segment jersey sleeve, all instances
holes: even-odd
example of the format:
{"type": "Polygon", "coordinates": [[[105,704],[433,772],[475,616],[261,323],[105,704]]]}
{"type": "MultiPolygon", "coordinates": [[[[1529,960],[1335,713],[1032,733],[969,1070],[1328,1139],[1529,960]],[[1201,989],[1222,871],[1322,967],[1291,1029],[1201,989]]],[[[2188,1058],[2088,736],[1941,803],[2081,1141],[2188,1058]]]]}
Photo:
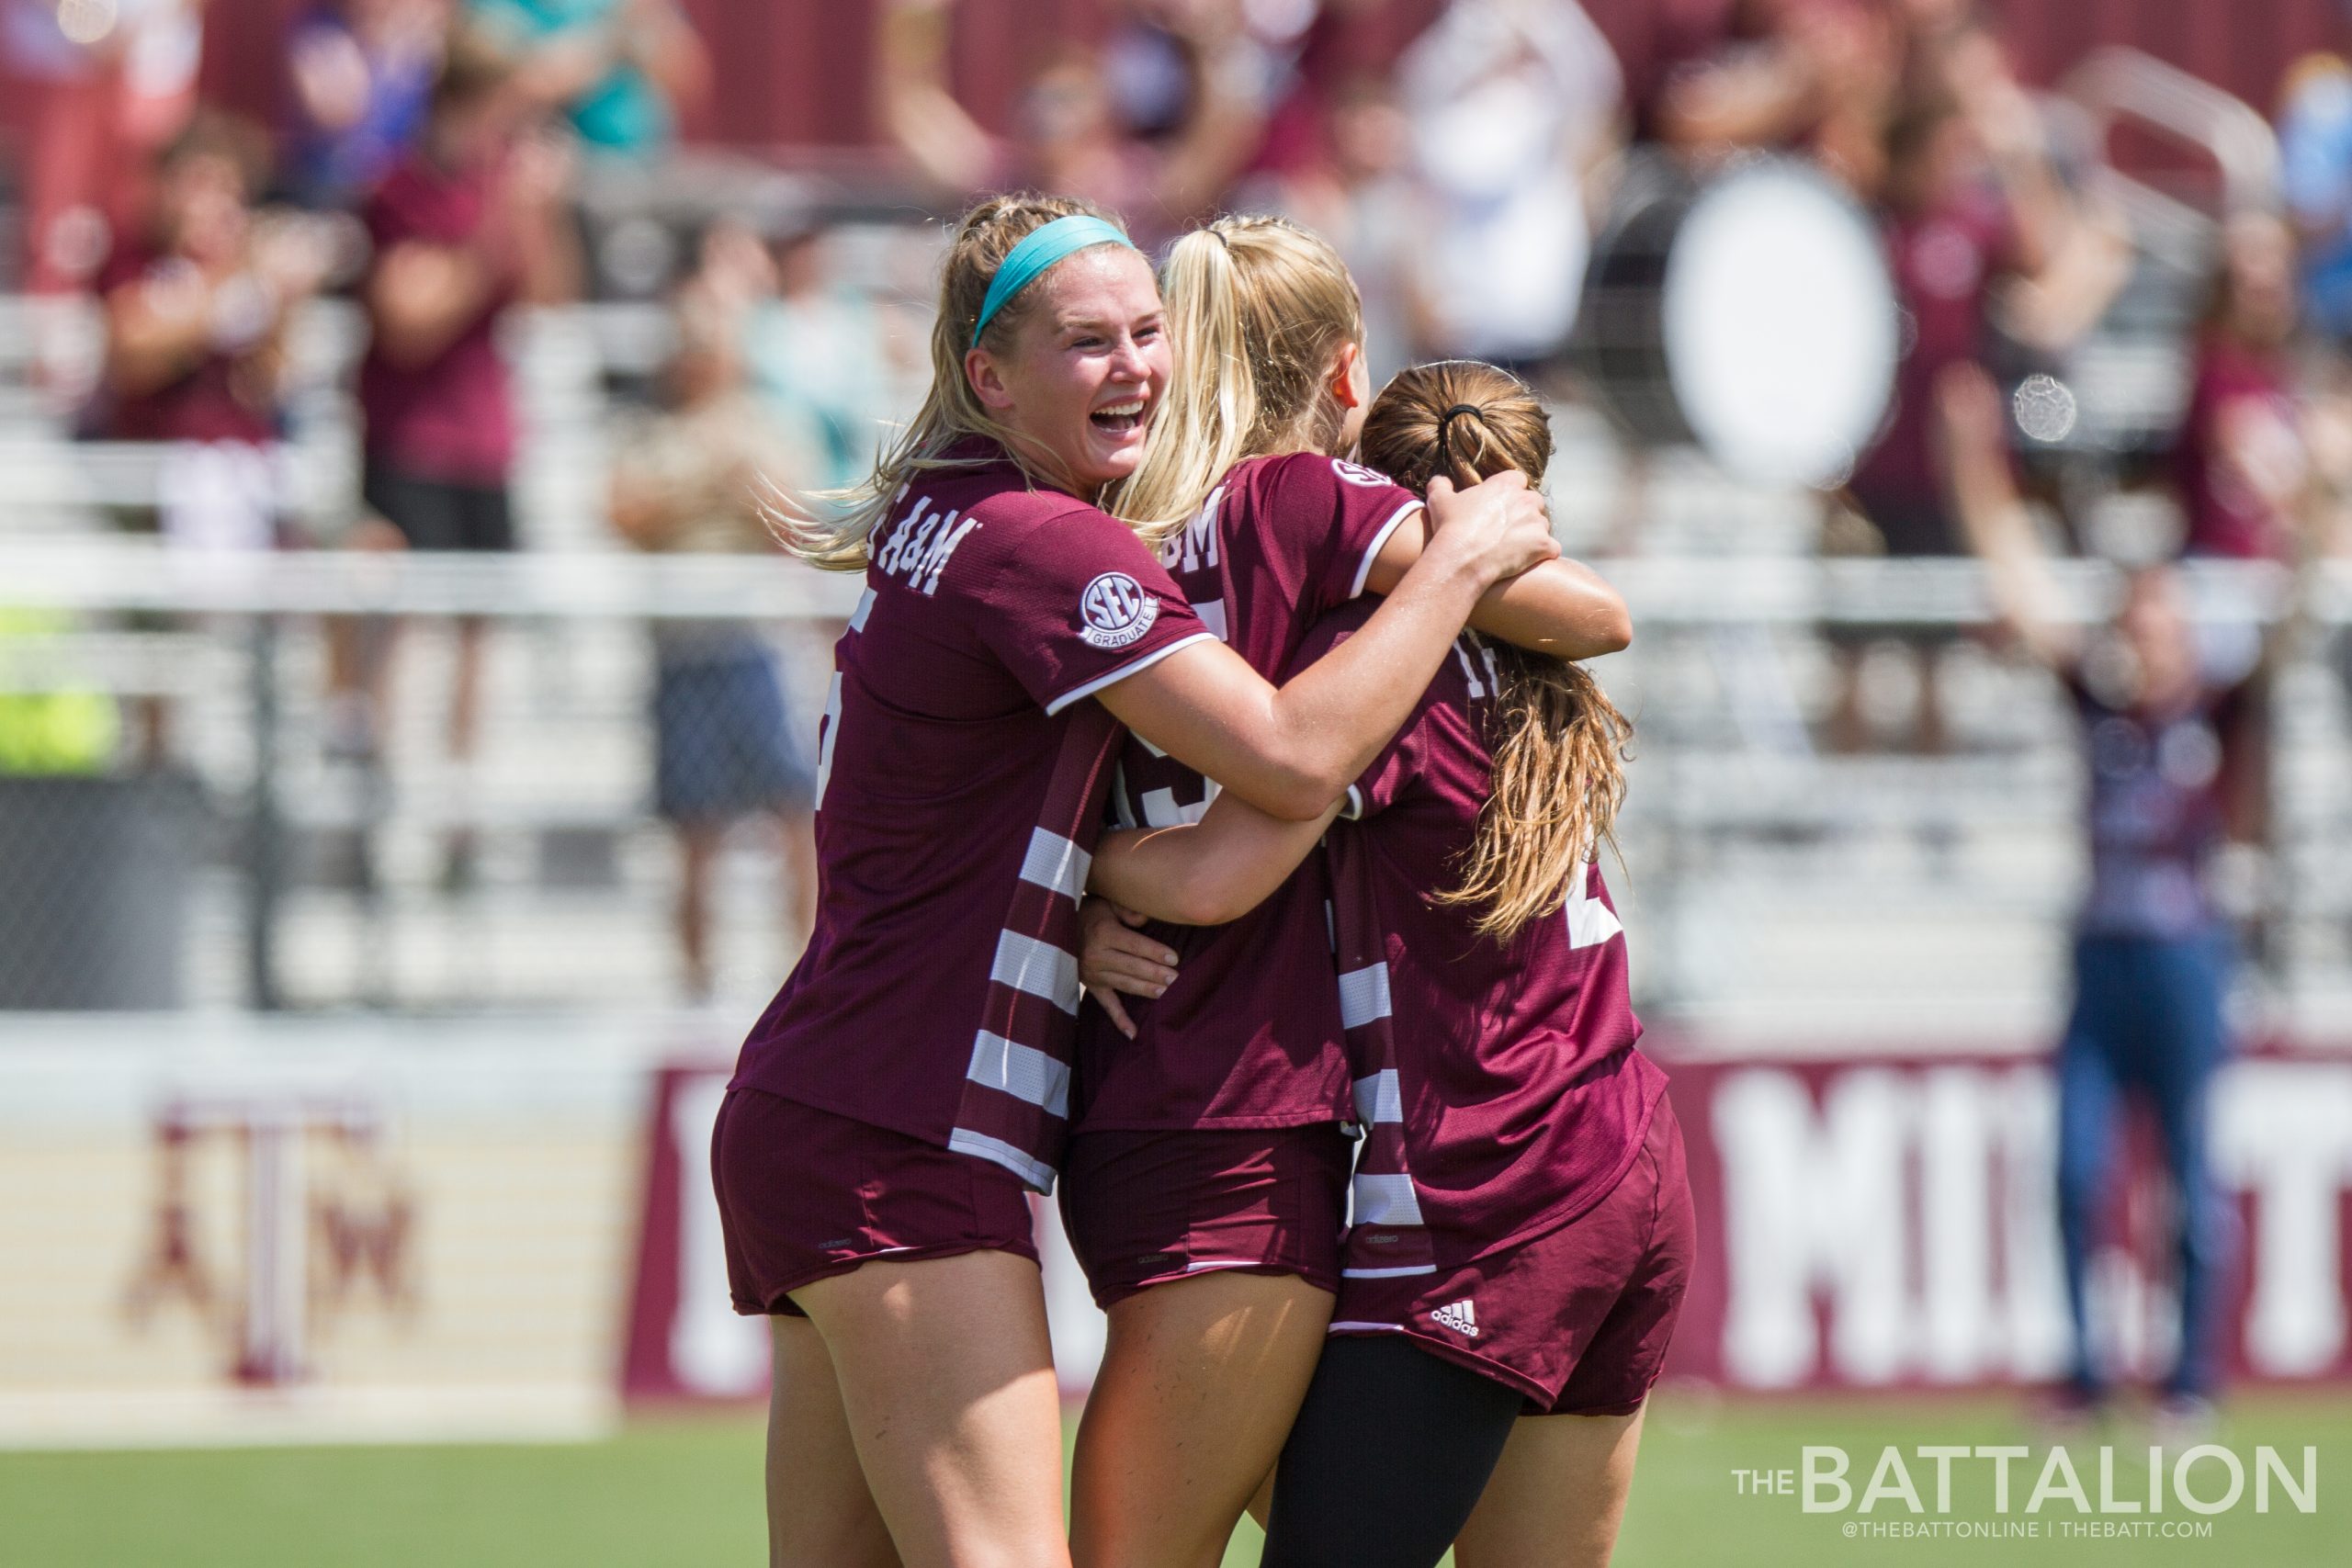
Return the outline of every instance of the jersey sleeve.
{"type": "MultiPolygon", "coordinates": [[[[1405,723],[1349,787],[1340,814],[1351,821],[1373,816],[1395,803],[1422,770],[1424,738],[1435,694],[1435,687],[1423,696],[1405,723]]],[[[1321,618],[1309,632],[1285,673],[1286,681],[1337,648],[1363,625],[1373,612],[1371,605],[1351,604],[1321,618]]]]}
{"type": "Polygon", "coordinates": [[[1396,528],[1423,509],[1422,500],[1374,470],[1340,459],[1304,455],[1284,459],[1271,478],[1271,512],[1277,545],[1302,557],[1297,578],[1303,587],[1300,614],[1306,618],[1320,615],[1363,593],[1374,560],[1396,528]]]}
{"type": "Polygon", "coordinates": [[[1038,525],[992,565],[973,597],[974,625],[981,641],[1049,715],[1146,668],[1190,643],[1213,637],[1170,574],[1125,525],[1091,507],[1074,507],[1038,525]]]}

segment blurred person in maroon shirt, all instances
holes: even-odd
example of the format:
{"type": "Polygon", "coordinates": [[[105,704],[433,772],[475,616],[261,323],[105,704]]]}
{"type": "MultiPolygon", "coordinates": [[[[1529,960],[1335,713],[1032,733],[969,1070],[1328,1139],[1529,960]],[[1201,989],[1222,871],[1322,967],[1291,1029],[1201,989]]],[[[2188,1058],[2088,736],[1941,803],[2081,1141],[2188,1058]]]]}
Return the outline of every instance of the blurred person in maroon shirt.
{"type": "Polygon", "coordinates": [[[293,313],[319,288],[328,257],[314,224],[256,215],[250,197],[266,165],[266,144],[258,133],[221,116],[204,115],[167,146],[158,157],[150,218],[114,246],[98,273],[107,325],[107,346],[100,394],[89,423],[94,433],[113,440],[269,444],[278,437],[286,330],[293,313]]]}
{"type": "MultiPolygon", "coordinates": [[[[2184,518],[2183,554],[2191,558],[2302,564],[2312,553],[2313,449],[2326,439],[2298,399],[2289,345],[2298,320],[2293,236],[2277,215],[2251,211],[2233,218],[2224,228],[2212,288],[2197,334],[2190,392],[2172,456],[2172,479],[2184,518]]],[[[2273,839],[2271,688],[2274,666],[2266,657],[2220,718],[2225,826],[2242,858],[2260,869],[2273,839]]],[[[2249,928],[2250,943],[2260,961],[2273,958],[2266,911],[2258,910],[2249,928]]]]}
{"type": "MultiPolygon", "coordinates": [[[[564,202],[571,169],[569,151],[533,126],[508,61],[469,35],[458,36],[436,82],[421,142],[377,187],[361,213],[375,251],[361,293],[373,334],[357,379],[364,430],[363,500],[390,530],[369,529],[357,543],[436,551],[506,551],[515,544],[508,486],[518,426],[510,374],[496,340],[501,322],[515,307],[560,302],[577,293],[578,249],[564,202]]],[[[468,763],[477,750],[482,622],[461,619],[447,741],[453,760],[468,763]]],[[[460,886],[471,877],[471,836],[460,830],[451,839],[446,881],[460,886]]],[[[380,686],[382,660],[358,674],[364,686],[380,686]]]]}
{"type": "MultiPolygon", "coordinates": [[[[1934,96],[1909,104],[1886,130],[1880,215],[1889,266],[1905,327],[1886,420],[1851,477],[1846,494],[1869,525],[1838,547],[1902,560],[1967,554],[1968,538],[1953,473],[1963,463],[2008,474],[2005,417],[1986,363],[1996,347],[1992,316],[1998,288],[2041,273],[2053,246],[2041,204],[2020,194],[2020,184],[1991,152],[1977,121],[1952,97],[1934,96]],[[1994,402],[1993,419],[1965,417],[1957,407],[1994,402]]],[[[1860,695],[1860,645],[1886,630],[1862,626],[1842,639],[1840,693],[1828,727],[1831,744],[1840,750],[1861,750],[1868,740],[1860,695]]],[[[1919,696],[1909,742],[1918,750],[1939,752],[1947,745],[1937,671],[1939,638],[1930,638],[1919,649],[1919,696]]]]}
{"type": "Polygon", "coordinates": [[[2173,475],[2184,513],[2186,555],[2233,559],[2291,560],[2298,553],[2299,513],[2311,476],[2288,346],[2297,321],[2293,240],[2282,221],[2269,214],[2248,213],[2233,220],[2225,230],[2213,287],[2197,334],[2190,394],[2173,455],[2173,475]]]}
{"type": "MultiPolygon", "coordinates": [[[[153,504],[129,509],[125,524],[186,548],[262,549],[277,544],[280,515],[271,450],[281,437],[288,323],[319,287],[330,253],[317,224],[298,216],[256,214],[250,197],[266,169],[266,142],[257,130],[209,113],[196,119],[157,157],[149,211],[115,245],[96,273],[107,337],[98,387],[81,421],[84,434],[106,440],[167,445],[158,463],[153,504]]],[[[137,709],[142,760],[160,766],[170,753],[168,709],[161,699],[142,699],[137,709]]]]}
{"type": "Polygon", "coordinates": [[[1085,199],[1120,214],[1148,252],[1212,210],[1261,142],[1265,114],[1238,0],[1151,0],[1138,6],[1191,55],[1190,104],[1177,129],[1156,140],[1139,136],[1122,124],[1102,51],[1068,43],[1056,48],[1022,90],[1011,137],[992,136],[954,97],[946,85],[949,19],[956,0],[886,0],[876,62],[876,96],[887,134],[926,178],[958,197],[990,190],[1032,189],[1085,199]]]}

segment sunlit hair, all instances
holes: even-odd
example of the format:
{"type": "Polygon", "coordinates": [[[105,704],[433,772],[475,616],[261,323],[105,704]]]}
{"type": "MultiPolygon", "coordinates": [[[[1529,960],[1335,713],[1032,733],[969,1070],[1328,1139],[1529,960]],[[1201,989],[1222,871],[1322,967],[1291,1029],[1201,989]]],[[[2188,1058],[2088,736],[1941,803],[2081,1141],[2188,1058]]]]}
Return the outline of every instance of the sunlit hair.
{"type": "Polygon", "coordinates": [[[1186,234],[1173,244],[1160,272],[1174,369],[1136,470],[1105,494],[1103,505],[1155,544],[1192,518],[1233,464],[1250,457],[1297,450],[1327,450],[1339,437],[1346,412],[1323,389],[1340,344],[1363,342],[1362,301],[1342,261],[1328,242],[1284,219],[1262,216],[1227,216],[1186,234]]]}
{"type": "MultiPolygon", "coordinates": [[[[1531,922],[1558,911],[1601,842],[1614,846],[1614,819],[1624,795],[1623,757],[1633,727],[1582,666],[1542,654],[1497,644],[1492,649],[1501,680],[1494,708],[1493,779],[1459,887],[1433,897],[1442,905],[1481,907],[1475,926],[1483,934],[1507,942],[1531,922]]],[[[1374,401],[1364,423],[1360,454],[1365,463],[1419,492],[1439,474],[1462,487],[1512,468],[1540,484],[1554,450],[1544,404],[1526,385],[1500,368],[1473,361],[1452,361],[1407,368],[1374,401]]]]}
{"type": "MultiPolygon", "coordinates": [[[[971,209],[959,222],[944,258],[931,342],[932,382],[915,418],[879,457],[868,479],[843,491],[770,497],[773,523],[787,548],[820,568],[857,571],[866,565],[868,540],[907,483],[931,471],[979,467],[1000,459],[996,453],[949,456],[950,449],[968,438],[984,438],[998,445],[1035,482],[1074,490],[1048,455],[992,417],[972,389],[964,368],[989,285],[1010,252],[1028,234],[1060,218],[1080,214],[1116,220],[1089,203],[1063,197],[1019,194],[990,198],[971,209]]],[[[977,344],[1001,353],[1012,344],[1042,291],[1033,286],[1001,306],[977,344]]]]}

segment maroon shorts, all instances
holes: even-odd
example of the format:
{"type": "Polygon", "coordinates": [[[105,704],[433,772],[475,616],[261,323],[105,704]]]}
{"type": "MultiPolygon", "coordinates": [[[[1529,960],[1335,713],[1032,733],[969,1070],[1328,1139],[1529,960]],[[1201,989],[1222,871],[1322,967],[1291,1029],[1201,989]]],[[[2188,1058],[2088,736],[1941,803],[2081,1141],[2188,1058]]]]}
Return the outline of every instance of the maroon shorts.
{"type": "Polygon", "coordinates": [[[1640,1406],[1659,1373],[1695,1257],[1696,1231],[1680,1132],[1668,1099],[1660,1098],[1640,1152],[1623,1178],[1597,1206],[1564,1225],[1458,1267],[1396,1278],[1343,1278],[1331,1327],[1333,1335],[1401,1334],[1425,1348],[1515,1388],[1526,1397],[1528,1414],[1627,1415],[1640,1406]]]}
{"type": "Polygon", "coordinates": [[[1328,1292],[1339,1288],[1340,1250],[1352,1145],[1337,1122],[1289,1128],[1236,1131],[1111,1131],[1080,1134],[1071,1139],[1059,1194],[1066,1232],[1098,1303],[1106,1309],[1148,1286],[1217,1269],[1295,1275],[1328,1292]]]}
{"type": "Polygon", "coordinates": [[[754,1089],[729,1089],[715,1120],[712,1162],[733,1306],[740,1314],[804,1315],[787,1292],[877,1259],[910,1260],[993,1249],[1037,1258],[1028,1190],[1013,1173],[991,1162],[949,1151],[927,1141],[754,1089]]]}

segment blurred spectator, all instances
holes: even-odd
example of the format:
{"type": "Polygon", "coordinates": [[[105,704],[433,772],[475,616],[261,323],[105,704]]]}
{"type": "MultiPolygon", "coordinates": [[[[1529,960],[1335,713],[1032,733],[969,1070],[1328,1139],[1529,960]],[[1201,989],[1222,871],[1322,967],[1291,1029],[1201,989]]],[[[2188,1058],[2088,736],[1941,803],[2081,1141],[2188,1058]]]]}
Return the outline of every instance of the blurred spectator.
{"type": "MultiPolygon", "coordinates": [[[[157,163],[151,214],[111,250],[98,278],[108,331],[100,397],[89,418],[93,433],[116,440],[227,443],[260,447],[278,439],[286,324],[322,281],[328,255],[315,226],[300,220],[259,218],[250,203],[266,160],[262,137],[222,118],[201,117],[164,151],[157,163]]],[[[266,513],[252,536],[234,541],[250,546],[268,543],[266,513]]]]}
{"type": "Polygon", "coordinates": [[[2283,222],[2266,214],[2244,214],[2226,226],[2214,286],[2198,332],[2190,396],[2175,448],[2175,476],[2185,516],[2187,553],[2232,558],[2289,560],[2298,556],[2298,534],[2310,470],[2292,387],[2290,340],[2297,320],[2292,240],[2283,222]]]}
{"type": "Polygon", "coordinates": [[[355,205],[409,151],[420,132],[448,33],[450,0],[328,0],[297,18],[287,39],[292,104],[285,183],[297,199],[316,208],[355,205]]]}
{"type": "Polygon", "coordinates": [[[0,79],[32,96],[24,167],[28,288],[39,293],[85,288],[118,227],[135,217],[146,159],[176,133],[192,111],[200,39],[197,0],[118,0],[103,6],[67,6],[50,0],[0,0],[0,47],[7,60],[0,79]]]}
{"type": "Polygon", "coordinates": [[[955,0],[885,0],[876,92],[886,132],[926,177],[957,197],[985,190],[1031,188],[1090,200],[1124,218],[1140,245],[1152,250],[1217,203],[1259,144],[1264,122],[1255,57],[1248,48],[1237,0],[1165,0],[1157,17],[1191,56],[1189,107],[1178,130],[1153,141],[1118,123],[1105,61],[1097,51],[1066,46],[1026,85],[1011,139],[993,137],[954,98],[946,85],[948,16],[955,0]]]}
{"type": "MultiPolygon", "coordinates": [[[[1852,475],[1848,492],[1875,533],[1877,552],[1897,559],[1964,554],[1968,537],[1957,510],[1971,491],[1956,479],[1962,468],[1998,485],[2010,485],[2006,419],[1985,363],[1994,345],[1988,312],[1996,286],[2008,278],[2037,275],[2050,249],[2042,207],[2019,197],[2018,184],[1989,153],[1978,128],[1951,97],[1932,96],[1908,106],[1889,126],[1885,138],[1882,218],[1891,273],[1906,327],[1886,423],[1852,475]]],[[[1842,750],[1860,750],[1866,742],[1860,694],[1859,650],[1848,638],[1839,702],[1831,720],[1831,743],[1842,750]]],[[[1911,739],[1919,750],[1941,751],[1946,742],[1934,644],[1920,658],[1920,694],[1911,739]]]]}
{"type": "MultiPolygon", "coordinates": [[[[498,322],[516,304],[558,302],[576,294],[580,261],[564,203],[570,164],[562,147],[526,129],[528,104],[503,58],[461,34],[436,80],[421,143],[379,186],[362,213],[376,250],[362,292],[373,333],[357,384],[364,425],[363,500],[408,548],[451,551],[503,551],[515,545],[507,480],[516,445],[516,417],[509,374],[497,344],[498,322]]],[[[447,739],[452,758],[469,761],[477,747],[482,625],[462,621],[447,739]]],[[[451,840],[447,879],[461,884],[471,876],[472,839],[462,831],[451,840]]],[[[371,687],[381,680],[380,663],[372,671],[348,672],[371,687]]]]}
{"type": "Polygon", "coordinates": [[[1637,127],[1686,154],[1711,159],[1748,148],[1812,152],[1835,172],[1860,186],[1875,162],[1878,140],[1899,92],[1902,65],[1902,18],[1887,7],[1862,0],[1708,0],[1659,7],[1651,24],[1636,85],[1637,127]]]}
{"type": "Polygon", "coordinates": [[[590,153],[643,161],[665,152],[674,142],[680,115],[697,107],[709,92],[711,67],[704,44],[673,0],[471,0],[473,20],[516,56],[523,88],[534,100],[565,116],[590,153]]]}
{"type": "Polygon", "coordinates": [[[1433,353],[1445,357],[1473,357],[1524,369],[1549,357],[1565,344],[1575,321],[1589,241],[1586,188],[1593,171],[1617,149],[1622,79],[1610,45],[1574,0],[1456,0],[1404,55],[1398,79],[1429,210],[1421,243],[1433,353]]]}
{"type": "MultiPolygon", "coordinates": [[[[689,996],[699,1002],[713,994],[709,902],[715,868],[728,829],[747,818],[769,818],[780,831],[789,953],[804,943],[813,922],[816,875],[810,819],[815,784],[783,694],[775,654],[758,631],[739,621],[656,623],[657,676],[653,697],[657,809],[677,830],[684,858],[676,927],[689,996]]],[[[731,277],[714,289],[709,267],[680,298],[678,349],[666,370],[667,409],[627,444],[615,468],[609,505],[615,525],[634,545],[650,551],[752,553],[775,549],[760,498],[792,473],[789,458],[746,385],[739,350],[742,323],[731,277]]]]}
{"type": "Polygon", "coordinates": [[[732,270],[758,290],[747,303],[746,343],[751,377],[761,399],[807,456],[798,471],[811,490],[844,487],[871,470],[888,410],[882,324],[872,304],[839,283],[834,237],[820,226],[787,233],[770,258],[748,231],[730,240],[722,230],[706,243],[705,276],[718,269],[709,250],[721,240],[743,260],[732,270]]]}
{"type": "Polygon", "coordinates": [[[2340,342],[2352,337],[2352,65],[2335,56],[2323,54],[2301,61],[2290,71],[2283,88],[2279,128],[2283,190],[2301,249],[2301,285],[2305,310],[2312,324],[2340,342]]]}
{"type": "Polygon", "coordinates": [[[1278,213],[1312,229],[1331,242],[1346,264],[1362,297],[1368,366],[1374,386],[1383,385],[1400,368],[1428,355],[1431,332],[1422,288],[1421,253],[1430,233],[1430,220],[1419,187],[1410,175],[1411,128],[1385,78],[1366,73],[1329,94],[1324,128],[1284,169],[1254,175],[1235,195],[1237,209],[1278,213]]]}
{"type": "Polygon", "coordinates": [[[2203,1426],[2219,1377],[2217,1327],[2233,1222],[2210,1170],[2206,1124],[2211,1083],[2230,1051],[2224,1009],[2232,968],[2231,937],[2213,892],[2214,863],[2222,841],[2222,729],[2244,693],[2253,639],[2200,638],[2178,572],[2160,566],[2132,575],[2120,613],[2101,636],[2086,639],[2057,613],[2054,587],[2020,510],[1993,519],[1983,536],[1997,606],[2020,644],[2064,680],[2077,710],[2086,766],[2090,881],[2074,941],[2075,1006],[2055,1063],[2059,1091],[2058,1211],[2075,1338],[2068,1402],[2095,1408],[2109,1393],[2091,1319],[2092,1257],[2115,1177],[2123,1166],[2119,1139],[2126,1098],[2143,1098],[2154,1111],[2172,1186],[2180,1325],[2178,1353],[2162,1385],[2168,1421],[2203,1426]]]}
{"type": "MultiPolygon", "coordinates": [[[[203,115],[169,145],[157,161],[150,213],[116,245],[98,275],[107,331],[100,387],[84,423],[87,433],[111,440],[174,444],[157,469],[155,507],[137,509],[130,521],[188,548],[259,549],[275,545],[279,508],[270,451],[281,435],[287,323],[318,287],[329,259],[326,241],[309,220],[257,217],[250,200],[264,164],[266,143],[259,134],[226,118],[203,115]]],[[[171,754],[168,709],[159,698],[139,704],[141,761],[161,766],[171,754]]]]}

